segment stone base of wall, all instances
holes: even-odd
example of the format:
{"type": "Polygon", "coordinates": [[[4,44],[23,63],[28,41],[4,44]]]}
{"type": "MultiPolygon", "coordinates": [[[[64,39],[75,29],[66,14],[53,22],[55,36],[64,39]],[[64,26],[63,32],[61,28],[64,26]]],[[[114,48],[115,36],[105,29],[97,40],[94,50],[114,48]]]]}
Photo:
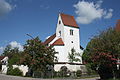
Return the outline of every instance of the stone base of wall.
{"type": "Polygon", "coordinates": [[[69,69],[67,70],[74,71],[80,70],[84,73],[87,71],[85,65],[77,63],[56,63],[54,66],[54,70],[56,71],[60,71],[60,68],[63,66],[65,66],[69,69]]]}

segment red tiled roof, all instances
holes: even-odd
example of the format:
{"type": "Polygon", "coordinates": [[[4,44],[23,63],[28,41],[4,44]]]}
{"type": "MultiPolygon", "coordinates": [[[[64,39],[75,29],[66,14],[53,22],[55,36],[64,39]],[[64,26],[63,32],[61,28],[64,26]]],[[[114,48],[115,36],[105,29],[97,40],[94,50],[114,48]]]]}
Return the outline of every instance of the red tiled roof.
{"type": "Polygon", "coordinates": [[[64,25],[73,27],[78,28],[79,28],[79,27],[76,22],[74,18],[74,16],[69,15],[61,13],[62,14],[60,14],[64,25]]]}
{"type": "Polygon", "coordinates": [[[115,29],[116,31],[120,31],[120,18],[117,22],[115,29]]]}
{"type": "Polygon", "coordinates": [[[44,44],[49,44],[56,36],[56,34],[53,34],[53,35],[49,37],[49,38],[45,40],[44,44]]]}
{"type": "Polygon", "coordinates": [[[0,56],[0,60],[4,59],[6,57],[4,56],[0,56]]]}
{"type": "Polygon", "coordinates": [[[62,38],[57,39],[52,45],[54,46],[55,45],[64,45],[64,41],[63,43],[62,38]]]}

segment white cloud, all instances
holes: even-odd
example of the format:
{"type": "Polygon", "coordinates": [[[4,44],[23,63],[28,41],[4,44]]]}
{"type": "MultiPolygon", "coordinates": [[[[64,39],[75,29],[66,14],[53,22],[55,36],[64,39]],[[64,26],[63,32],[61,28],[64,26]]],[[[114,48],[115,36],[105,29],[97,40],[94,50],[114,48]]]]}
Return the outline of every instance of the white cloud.
{"type": "Polygon", "coordinates": [[[0,54],[2,54],[4,50],[4,47],[0,47],[0,54]]]}
{"type": "Polygon", "coordinates": [[[40,5],[40,8],[43,9],[49,9],[51,7],[47,5],[40,5]]]}
{"type": "Polygon", "coordinates": [[[103,18],[107,19],[111,18],[113,14],[112,15],[113,9],[109,9],[109,10],[105,17],[103,18]]]}
{"type": "Polygon", "coordinates": [[[17,41],[13,41],[8,44],[10,44],[12,48],[16,48],[16,47],[20,50],[18,51],[23,51],[23,46],[21,44],[16,42],[17,41]]]}
{"type": "Polygon", "coordinates": [[[113,9],[109,9],[108,13],[107,10],[102,9],[101,6],[103,1],[101,0],[97,1],[99,2],[94,3],[94,2],[80,1],[76,4],[74,6],[76,9],[75,13],[77,14],[77,18],[76,19],[78,23],[84,24],[88,24],[95,20],[95,19],[99,19],[103,18],[107,19],[112,17],[112,15],[113,9]]]}
{"type": "Polygon", "coordinates": [[[3,0],[0,0],[0,16],[4,16],[2,15],[9,13],[12,9],[12,5],[10,5],[7,1],[3,0]]]}
{"type": "MultiPolygon", "coordinates": [[[[18,48],[19,51],[23,51],[24,50],[22,45],[19,43],[15,41],[13,41],[9,43],[9,46],[10,44],[12,49],[17,48],[18,48]]],[[[0,47],[0,54],[2,54],[5,48],[6,47],[0,47]]]]}

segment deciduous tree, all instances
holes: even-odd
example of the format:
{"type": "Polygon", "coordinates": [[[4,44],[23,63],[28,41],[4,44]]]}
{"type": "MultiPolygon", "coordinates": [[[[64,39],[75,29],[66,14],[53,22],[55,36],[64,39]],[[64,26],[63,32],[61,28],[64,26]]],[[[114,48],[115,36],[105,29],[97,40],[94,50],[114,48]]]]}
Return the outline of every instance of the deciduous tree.
{"type": "Polygon", "coordinates": [[[90,67],[94,70],[98,71],[99,75],[100,73],[101,78],[111,78],[115,75],[112,74],[115,74],[117,70],[117,60],[119,60],[120,58],[120,32],[115,31],[113,28],[111,28],[102,32],[98,35],[93,37],[89,43],[88,44],[85,51],[84,50],[83,57],[83,61],[91,65],[90,67]]]}
{"type": "Polygon", "coordinates": [[[27,40],[26,44],[24,46],[24,52],[22,54],[21,60],[20,61],[21,63],[27,65],[31,68],[32,68],[33,71],[39,71],[44,72],[46,69],[46,65],[54,65],[54,61],[57,59],[55,55],[56,53],[54,49],[50,46],[48,46],[44,45],[38,37],[35,38],[30,40],[27,40]]]}
{"type": "Polygon", "coordinates": [[[21,50],[20,52],[17,47],[13,48],[12,49],[11,45],[7,45],[5,48],[3,53],[2,56],[8,56],[8,64],[9,66],[19,64],[21,54],[21,50]]]}

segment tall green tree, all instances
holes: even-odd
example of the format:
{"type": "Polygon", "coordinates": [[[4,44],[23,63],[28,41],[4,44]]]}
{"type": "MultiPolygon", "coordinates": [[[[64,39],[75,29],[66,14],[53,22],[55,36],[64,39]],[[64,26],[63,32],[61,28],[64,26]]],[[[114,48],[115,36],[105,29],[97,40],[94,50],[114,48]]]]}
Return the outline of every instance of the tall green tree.
{"type": "Polygon", "coordinates": [[[54,65],[54,61],[58,58],[55,56],[56,53],[54,49],[50,46],[48,46],[44,45],[38,37],[35,38],[30,40],[27,40],[26,44],[24,46],[24,53],[23,51],[22,56],[20,62],[23,64],[27,65],[31,68],[32,68],[33,71],[39,71],[44,72],[46,70],[46,66],[49,64],[50,65],[54,65]]]}
{"type": "Polygon", "coordinates": [[[17,47],[13,48],[12,49],[11,45],[7,45],[5,48],[3,53],[2,56],[8,56],[8,64],[9,66],[17,64],[19,64],[21,54],[21,50],[20,52],[17,47]]]}
{"type": "Polygon", "coordinates": [[[117,60],[119,60],[120,58],[120,32],[116,32],[113,28],[109,28],[111,29],[108,29],[102,32],[98,35],[93,37],[89,43],[88,44],[85,51],[84,50],[83,57],[83,61],[90,65],[90,67],[94,70],[98,71],[98,74],[99,72],[101,78],[112,78],[117,71],[117,60]]]}

